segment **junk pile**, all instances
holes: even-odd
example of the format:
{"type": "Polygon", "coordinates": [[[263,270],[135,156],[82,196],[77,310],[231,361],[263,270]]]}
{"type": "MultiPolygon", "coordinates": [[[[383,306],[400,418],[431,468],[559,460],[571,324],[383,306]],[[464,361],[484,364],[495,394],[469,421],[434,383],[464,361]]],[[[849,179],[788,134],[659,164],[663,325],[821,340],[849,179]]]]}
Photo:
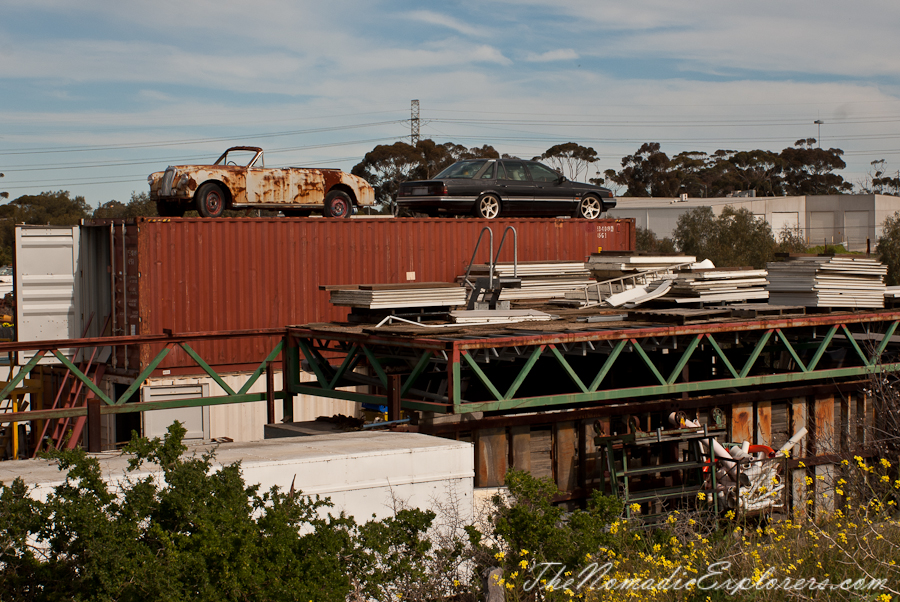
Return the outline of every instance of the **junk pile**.
{"type": "MultiPolygon", "coordinates": [[[[659,257],[622,257],[612,256],[605,258],[609,263],[601,264],[611,269],[592,270],[592,274],[620,274],[633,265],[617,262],[623,259],[635,260],[642,259],[654,260],[647,263],[637,262],[627,275],[621,275],[586,286],[581,291],[566,293],[566,301],[581,307],[601,305],[630,308],[655,300],[663,302],[682,304],[715,303],[741,303],[751,300],[765,300],[770,296],[766,288],[768,271],[754,269],[750,267],[718,268],[708,259],[701,262],[675,263],[679,261],[696,259],[689,256],[670,257],[664,264],[659,257]]],[[[592,255],[591,260],[598,261],[600,257],[592,255]]]]}
{"type": "Polygon", "coordinates": [[[708,259],[700,264],[677,273],[670,291],[663,298],[680,304],[717,302],[726,303],[769,299],[769,294],[766,289],[767,279],[767,270],[748,267],[726,268],[715,268],[708,259]]]}
{"type": "MultiPolygon", "coordinates": [[[[521,285],[517,287],[503,288],[499,297],[499,301],[514,301],[564,298],[567,292],[580,289],[593,282],[584,262],[568,261],[550,261],[546,262],[519,262],[516,266],[512,263],[498,263],[494,265],[494,279],[515,277],[521,280],[521,285]]],[[[469,278],[490,277],[490,265],[472,265],[469,278]]],[[[465,275],[461,275],[457,280],[462,283],[465,275]]]]}
{"type": "Polygon", "coordinates": [[[592,276],[599,281],[615,279],[625,276],[629,276],[644,272],[662,272],[675,269],[686,264],[691,264],[697,261],[696,256],[664,256],[642,255],[618,255],[606,253],[595,253],[590,256],[587,264],[592,276]]]}
{"type": "MultiPolygon", "coordinates": [[[[752,445],[747,441],[727,449],[714,438],[710,439],[718,467],[716,473],[716,493],[720,508],[736,509],[745,512],[753,512],[783,508],[783,499],[784,481],[780,473],[783,464],[778,460],[785,457],[800,442],[807,432],[807,428],[802,428],[777,451],[766,445],[752,445]]],[[[678,418],[674,412],[669,415],[669,422],[679,428],[700,429],[700,421],[678,418]]],[[[711,480],[706,481],[707,488],[712,486],[711,480]]],[[[707,447],[701,439],[701,448],[707,447]]],[[[705,449],[703,454],[707,454],[709,450],[705,449]]]]}
{"type": "Polygon", "coordinates": [[[790,256],[785,261],[768,263],[769,277],[768,291],[770,300],[774,303],[812,307],[872,308],[883,308],[885,293],[884,277],[887,272],[887,267],[875,259],[853,256],[790,256]]]}

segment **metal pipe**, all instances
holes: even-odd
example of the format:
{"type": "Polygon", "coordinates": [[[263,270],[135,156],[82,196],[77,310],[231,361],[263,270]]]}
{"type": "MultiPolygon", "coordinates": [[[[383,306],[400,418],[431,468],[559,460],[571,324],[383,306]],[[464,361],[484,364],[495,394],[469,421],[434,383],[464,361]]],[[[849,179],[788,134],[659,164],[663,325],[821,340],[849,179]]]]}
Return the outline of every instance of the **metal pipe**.
{"type": "Polygon", "coordinates": [[[513,277],[517,279],[517,230],[512,226],[507,226],[504,231],[497,249],[496,255],[494,255],[492,269],[497,263],[508,231],[512,230],[514,237],[513,239],[514,243],[514,272],[513,277]]]}
{"type": "Polygon", "coordinates": [[[469,275],[482,239],[484,233],[486,230],[489,234],[490,248],[489,248],[490,282],[491,288],[493,288],[493,267],[490,263],[493,259],[493,233],[490,227],[484,226],[479,234],[469,265],[463,279],[464,283],[474,288],[472,284],[468,279],[469,275]]]}
{"type": "Polygon", "coordinates": [[[410,417],[405,419],[394,420],[361,425],[363,429],[368,429],[397,424],[408,423],[410,422],[410,417]]]}

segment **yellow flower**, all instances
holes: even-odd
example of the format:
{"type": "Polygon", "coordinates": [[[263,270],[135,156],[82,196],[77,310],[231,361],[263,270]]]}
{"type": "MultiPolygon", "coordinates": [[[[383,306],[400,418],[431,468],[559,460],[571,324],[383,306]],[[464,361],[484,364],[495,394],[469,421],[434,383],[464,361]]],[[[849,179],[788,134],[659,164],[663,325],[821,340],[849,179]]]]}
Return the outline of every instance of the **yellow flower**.
{"type": "Polygon", "coordinates": [[[892,598],[892,596],[888,594],[882,594],[877,598],[878,602],[891,602],[892,598]]]}
{"type": "Polygon", "coordinates": [[[514,587],[515,586],[511,583],[506,583],[506,585],[505,587],[509,590],[513,589],[514,587]]]}
{"type": "Polygon", "coordinates": [[[520,556],[525,556],[529,554],[528,550],[522,549],[520,551],[520,556]]]}
{"type": "Polygon", "coordinates": [[[735,513],[733,510],[729,510],[729,511],[725,513],[725,518],[729,520],[733,519],[735,517],[735,513]]]}
{"type": "Polygon", "coordinates": [[[705,493],[701,491],[702,492],[698,492],[697,497],[700,501],[706,500],[706,495],[705,493]]]}
{"type": "Polygon", "coordinates": [[[880,460],[880,464],[886,469],[890,468],[891,464],[887,459],[883,458],[880,460]]]}
{"type": "Polygon", "coordinates": [[[798,464],[798,467],[801,468],[806,468],[806,466],[804,462],[800,461],[798,464]]]}
{"type": "Polygon", "coordinates": [[[519,562],[519,564],[520,568],[524,569],[527,568],[528,562],[524,559],[519,562]]]}
{"type": "Polygon", "coordinates": [[[502,552],[499,552],[494,555],[495,559],[500,560],[504,559],[505,557],[505,553],[501,551],[502,552]]]}
{"type": "Polygon", "coordinates": [[[880,478],[881,482],[889,483],[890,481],[890,480],[889,476],[885,475],[880,478]]]}
{"type": "Polygon", "coordinates": [[[553,586],[548,584],[545,589],[546,589],[547,592],[552,592],[553,590],[553,586]]]}
{"type": "Polygon", "coordinates": [[[460,584],[459,580],[455,579],[454,579],[453,583],[454,587],[458,587],[460,584]]]}
{"type": "Polygon", "coordinates": [[[641,507],[639,503],[634,503],[630,505],[630,507],[631,511],[635,513],[640,513],[641,507]]]}

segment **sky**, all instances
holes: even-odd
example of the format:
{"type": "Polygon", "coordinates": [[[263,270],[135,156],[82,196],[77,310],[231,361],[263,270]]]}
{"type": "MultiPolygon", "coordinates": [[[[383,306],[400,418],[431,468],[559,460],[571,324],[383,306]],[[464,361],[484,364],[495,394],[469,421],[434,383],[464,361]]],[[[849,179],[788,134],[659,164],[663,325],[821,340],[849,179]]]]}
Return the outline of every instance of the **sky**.
{"type": "Polygon", "coordinates": [[[659,142],[664,152],[768,149],[778,152],[802,138],[817,137],[823,147],[843,149],[847,168],[840,173],[851,183],[862,182],[875,160],[885,159],[888,172],[900,170],[900,3],[864,0],[672,2],[668,0],[446,0],[442,2],[383,0],[314,2],[305,0],[209,1],[0,0],[0,173],[0,189],[15,197],[65,189],[95,205],[115,199],[126,203],[133,192],[147,192],[147,175],[173,164],[211,163],[230,145],[252,145],[266,148],[266,166],[324,166],[349,170],[377,145],[410,140],[411,100],[419,99],[421,137],[471,146],[492,145],[500,152],[531,159],[553,145],[571,141],[594,148],[600,157],[595,170],[615,169],[644,142],[659,142]]]}

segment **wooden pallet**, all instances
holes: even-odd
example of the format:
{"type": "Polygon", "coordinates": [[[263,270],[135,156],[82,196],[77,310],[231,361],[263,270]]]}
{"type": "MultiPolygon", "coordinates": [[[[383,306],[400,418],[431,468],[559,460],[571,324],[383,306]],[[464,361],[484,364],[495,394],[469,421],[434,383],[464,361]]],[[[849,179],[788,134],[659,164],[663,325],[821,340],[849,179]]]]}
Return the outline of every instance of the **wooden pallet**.
{"type": "Polygon", "coordinates": [[[701,309],[687,308],[674,308],[663,310],[653,310],[631,311],[628,315],[629,320],[653,321],[657,322],[674,323],[680,325],[707,322],[713,320],[732,317],[730,309],[700,308],[701,309]]]}
{"type": "Polygon", "coordinates": [[[763,303],[742,303],[740,304],[733,304],[726,306],[717,306],[709,309],[731,310],[732,317],[739,318],[753,318],[765,316],[794,315],[801,315],[806,313],[806,309],[804,306],[778,305],[763,303]]]}

